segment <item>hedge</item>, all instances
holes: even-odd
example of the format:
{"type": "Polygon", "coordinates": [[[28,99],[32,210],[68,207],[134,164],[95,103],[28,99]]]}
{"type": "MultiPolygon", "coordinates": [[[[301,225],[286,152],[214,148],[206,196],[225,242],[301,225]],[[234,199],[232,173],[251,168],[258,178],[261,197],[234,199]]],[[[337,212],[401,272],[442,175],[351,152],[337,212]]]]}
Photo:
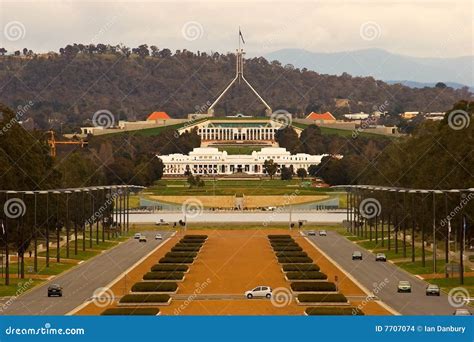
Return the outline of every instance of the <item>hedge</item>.
{"type": "Polygon", "coordinates": [[[198,252],[200,249],[200,247],[179,247],[174,246],[176,247],[172,247],[171,250],[173,252],[198,252]]]}
{"type": "Polygon", "coordinates": [[[194,259],[192,258],[186,258],[182,257],[180,258],[172,257],[174,258],[168,257],[164,257],[159,260],[159,263],[170,264],[168,263],[175,264],[184,264],[193,263],[194,259]]]}
{"type": "Polygon", "coordinates": [[[273,246],[277,246],[294,245],[299,246],[297,242],[291,240],[285,241],[287,240],[273,240],[275,241],[270,241],[270,244],[273,246]]]}
{"type": "Polygon", "coordinates": [[[273,247],[274,252],[289,251],[302,251],[303,249],[301,247],[297,246],[277,246],[273,247]]]}
{"type": "Polygon", "coordinates": [[[278,260],[279,263],[311,263],[314,261],[309,257],[279,257],[278,260]]]}
{"type": "Polygon", "coordinates": [[[286,251],[282,252],[277,252],[276,255],[278,257],[306,257],[308,256],[306,252],[300,251],[286,251]]]}
{"type": "Polygon", "coordinates": [[[208,237],[208,235],[186,235],[182,238],[185,239],[207,239],[208,237]]]}
{"type": "Polygon", "coordinates": [[[326,294],[299,294],[297,297],[298,301],[302,303],[310,303],[325,302],[342,303],[346,303],[347,299],[344,295],[339,293],[336,294],[330,293],[326,294]]]}
{"type": "Polygon", "coordinates": [[[276,239],[287,238],[291,239],[293,238],[289,235],[279,234],[272,234],[268,235],[268,238],[271,239],[276,239]]]}
{"type": "Polygon", "coordinates": [[[172,292],[176,291],[178,287],[177,283],[171,282],[138,282],[133,285],[131,291],[134,292],[172,292]]]}
{"type": "Polygon", "coordinates": [[[152,266],[151,271],[158,272],[170,271],[179,272],[186,272],[189,268],[187,265],[183,264],[157,264],[152,266]]]}
{"type": "Polygon", "coordinates": [[[330,306],[326,307],[320,306],[322,307],[310,307],[305,310],[306,315],[364,315],[364,314],[359,308],[353,307],[332,307],[330,306]]]}
{"type": "Polygon", "coordinates": [[[286,264],[282,266],[284,272],[298,271],[300,272],[315,271],[319,271],[320,269],[320,267],[318,265],[314,264],[286,264]]]}
{"type": "Polygon", "coordinates": [[[196,252],[167,252],[165,255],[165,257],[176,258],[194,258],[198,255],[197,254],[196,252]]]}
{"type": "Polygon", "coordinates": [[[321,272],[317,271],[305,271],[301,272],[295,271],[297,272],[288,272],[286,273],[286,277],[290,280],[323,280],[327,279],[327,275],[321,272]]]}
{"type": "Polygon", "coordinates": [[[144,280],[182,280],[184,276],[184,272],[147,272],[143,277],[144,280]]]}
{"type": "Polygon", "coordinates": [[[120,303],[165,303],[169,301],[170,297],[168,294],[130,294],[123,296],[120,301],[120,303]]]}
{"type": "Polygon", "coordinates": [[[195,248],[200,249],[202,246],[202,244],[190,243],[178,243],[173,247],[184,248],[195,248]]]}
{"type": "Polygon", "coordinates": [[[102,312],[101,315],[151,315],[155,316],[161,311],[157,308],[109,308],[102,312]]]}
{"type": "Polygon", "coordinates": [[[308,292],[313,291],[311,292],[328,291],[337,291],[336,286],[334,283],[330,282],[295,282],[290,284],[290,286],[293,291],[300,292],[308,292]]]}

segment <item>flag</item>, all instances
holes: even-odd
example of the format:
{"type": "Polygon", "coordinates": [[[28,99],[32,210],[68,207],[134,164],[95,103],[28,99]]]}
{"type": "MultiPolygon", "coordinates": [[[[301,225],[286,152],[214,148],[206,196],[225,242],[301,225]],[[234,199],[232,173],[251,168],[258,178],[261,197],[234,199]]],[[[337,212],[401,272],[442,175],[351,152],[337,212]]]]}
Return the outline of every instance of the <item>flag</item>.
{"type": "Polygon", "coordinates": [[[450,219],[448,219],[448,232],[451,233],[451,226],[450,219]]]}
{"type": "Polygon", "coordinates": [[[239,28],[239,36],[241,39],[243,43],[244,45],[245,43],[245,41],[241,32],[240,27],[239,28]]]}

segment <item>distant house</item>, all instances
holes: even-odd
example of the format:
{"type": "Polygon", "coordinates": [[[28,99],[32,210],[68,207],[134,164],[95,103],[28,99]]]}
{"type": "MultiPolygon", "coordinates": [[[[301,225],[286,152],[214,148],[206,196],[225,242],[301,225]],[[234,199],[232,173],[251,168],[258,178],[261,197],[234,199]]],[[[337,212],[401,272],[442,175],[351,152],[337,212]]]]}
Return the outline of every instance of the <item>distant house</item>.
{"type": "Polygon", "coordinates": [[[167,120],[171,119],[169,115],[165,112],[160,111],[162,112],[155,111],[148,116],[147,121],[167,120]]]}
{"type": "Polygon", "coordinates": [[[311,113],[307,115],[306,119],[319,122],[335,122],[336,120],[334,116],[329,112],[321,113],[311,112],[311,113]]]}
{"type": "Polygon", "coordinates": [[[409,120],[415,118],[416,116],[420,114],[420,112],[418,111],[410,111],[412,112],[407,112],[401,113],[400,117],[401,116],[404,120],[405,119],[409,120]]]}
{"type": "Polygon", "coordinates": [[[350,120],[364,120],[368,118],[369,118],[369,114],[362,112],[358,113],[353,113],[345,114],[343,115],[345,119],[350,120]]]}

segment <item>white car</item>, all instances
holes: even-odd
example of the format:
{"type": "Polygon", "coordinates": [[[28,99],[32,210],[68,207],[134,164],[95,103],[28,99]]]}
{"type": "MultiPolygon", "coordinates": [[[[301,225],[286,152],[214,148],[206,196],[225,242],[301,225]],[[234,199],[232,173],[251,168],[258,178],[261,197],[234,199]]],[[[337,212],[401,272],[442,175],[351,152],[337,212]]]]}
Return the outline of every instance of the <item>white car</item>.
{"type": "Polygon", "coordinates": [[[327,236],[327,231],[325,230],[320,230],[319,232],[319,236],[327,236]]]}
{"type": "Polygon", "coordinates": [[[169,225],[169,223],[165,221],[163,220],[165,219],[160,219],[160,220],[155,223],[155,224],[159,226],[164,225],[169,225]]]}
{"type": "Polygon", "coordinates": [[[316,236],[316,232],[313,230],[311,230],[307,232],[307,236],[316,236]]]}
{"type": "Polygon", "coordinates": [[[140,239],[140,238],[142,234],[140,233],[135,233],[134,235],[134,239],[140,239]]]}
{"type": "Polygon", "coordinates": [[[246,298],[251,299],[255,297],[260,297],[271,298],[272,294],[272,288],[268,286],[258,286],[251,290],[245,292],[245,294],[246,298]]]}
{"type": "Polygon", "coordinates": [[[160,234],[156,234],[155,236],[155,240],[162,240],[162,235],[160,234]]]}
{"type": "Polygon", "coordinates": [[[147,242],[147,237],[145,235],[141,235],[139,238],[139,242],[147,242]]]}

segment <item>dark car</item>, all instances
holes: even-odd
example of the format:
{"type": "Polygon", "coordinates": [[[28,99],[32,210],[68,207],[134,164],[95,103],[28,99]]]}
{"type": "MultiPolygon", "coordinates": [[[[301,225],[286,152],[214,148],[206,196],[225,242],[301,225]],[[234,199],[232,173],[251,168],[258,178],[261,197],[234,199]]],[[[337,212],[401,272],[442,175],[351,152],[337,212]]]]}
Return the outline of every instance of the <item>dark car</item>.
{"type": "Polygon", "coordinates": [[[62,288],[60,285],[56,284],[53,284],[48,287],[48,297],[55,296],[57,296],[62,297],[62,288]]]}
{"type": "Polygon", "coordinates": [[[359,251],[354,251],[352,255],[352,260],[362,260],[362,253],[359,251]]]}

